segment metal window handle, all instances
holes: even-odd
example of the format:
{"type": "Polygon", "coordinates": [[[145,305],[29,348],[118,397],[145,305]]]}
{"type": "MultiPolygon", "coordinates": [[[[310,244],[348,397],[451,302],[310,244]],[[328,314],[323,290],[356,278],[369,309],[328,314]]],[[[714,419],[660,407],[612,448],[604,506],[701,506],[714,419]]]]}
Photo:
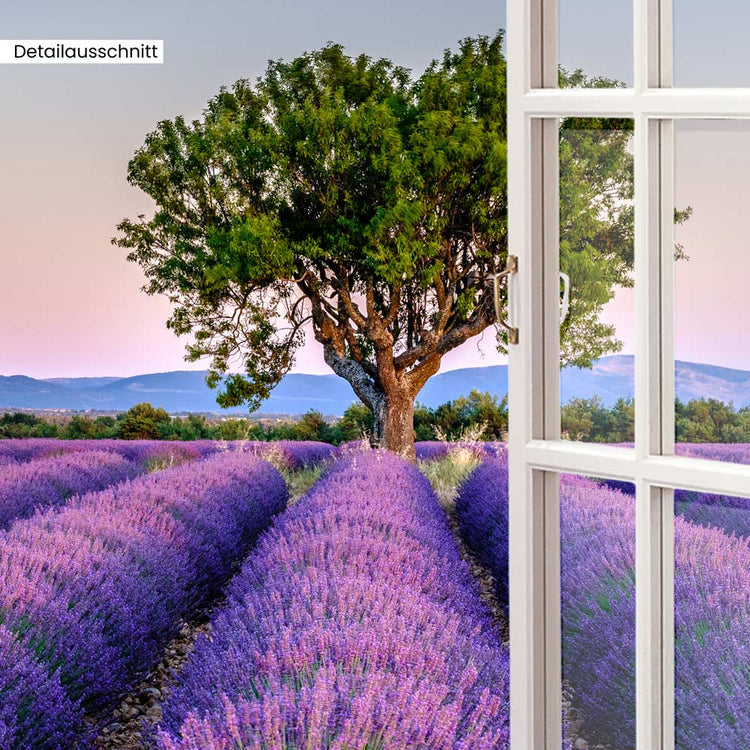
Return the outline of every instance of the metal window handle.
{"type": "Polygon", "coordinates": [[[570,278],[568,274],[560,272],[560,278],[563,283],[563,294],[560,312],[560,324],[562,325],[568,316],[570,304],[570,278]]]}
{"type": "Polygon", "coordinates": [[[508,255],[507,260],[506,268],[499,273],[489,274],[493,284],[493,294],[496,318],[496,325],[503,328],[507,331],[508,339],[508,344],[518,344],[519,340],[519,331],[517,327],[512,326],[502,318],[502,307],[500,297],[500,280],[518,272],[518,258],[514,255],[508,255]]]}

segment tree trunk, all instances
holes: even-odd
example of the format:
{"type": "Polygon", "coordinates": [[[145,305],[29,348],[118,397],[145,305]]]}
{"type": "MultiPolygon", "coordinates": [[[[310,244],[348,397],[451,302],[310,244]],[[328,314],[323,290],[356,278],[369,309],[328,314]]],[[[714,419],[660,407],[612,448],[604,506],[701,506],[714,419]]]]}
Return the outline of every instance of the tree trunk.
{"type": "Polygon", "coordinates": [[[381,447],[394,452],[412,461],[416,460],[414,441],[415,436],[413,423],[414,415],[414,399],[408,391],[400,389],[386,394],[381,408],[375,413],[375,437],[377,444],[381,447]]]}
{"type": "MultiPolygon", "coordinates": [[[[385,448],[414,461],[416,457],[414,446],[414,432],[413,421],[415,396],[424,383],[419,381],[416,388],[414,384],[398,377],[386,370],[385,374],[391,376],[382,378],[380,383],[376,383],[359,363],[338,353],[333,346],[328,345],[324,347],[325,360],[334,372],[348,381],[356,394],[372,411],[374,416],[374,429],[371,441],[372,446],[385,448]]],[[[424,382],[437,368],[435,367],[425,373],[424,382]]]]}

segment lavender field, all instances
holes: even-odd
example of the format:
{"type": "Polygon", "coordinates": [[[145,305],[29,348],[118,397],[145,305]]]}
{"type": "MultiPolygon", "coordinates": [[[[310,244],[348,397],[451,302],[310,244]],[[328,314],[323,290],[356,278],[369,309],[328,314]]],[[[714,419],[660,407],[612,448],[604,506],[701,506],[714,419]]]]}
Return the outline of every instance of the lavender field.
{"type": "Polygon", "coordinates": [[[86,719],[110,707],[138,676],[149,667],[183,621],[221,587],[254,538],[286,504],[287,488],[278,470],[251,454],[227,452],[116,484],[109,488],[71,498],[60,511],[50,510],[16,522],[0,536],[0,638],[2,643],[0,681],[0,735],[3,748],[69,748],[89,746],[95,726],[86,719]]]}
{"type": "MultiPolygon", "coordinates": [[[[417,443],[418,467],[386,452],[317,443],[212,443],[23,440],[0,442],[0,747],[9,750],[83,750],[94,747],[143,747],[153,750],[216,750],[317,748],[503,750],[509,743],[508,687],[509,656],[503,623],[508,593],[507,457],[504,444],[417,443]],[[137,744],[127,744],[112,728],[113,710],[149,675],[186,622],[208,621],[151,721],[143,723],[137,744]],[[430,467],[461,455],[466,475],[448,512],[428,479],[430,467]],[[310,489],[289,499],[292,478],[305,475],[310,489]],[[481,567],[467,559],[464,544],[481,567]]],[[[562,576],[566,747],[634,748],[634,505],[631,486],[565,476],[562,481],[562,576]]],[[[750,744],[750,528],[748,500],[677,493],[675,497],[677,745],[681,750],[741,748],[750,744]]],[[[684,452],[750,463],[748,446],[689,446],[684,452]]]]}
{"type": "Polygon", "coordinates": [[[496,748],[508,745],[508,653],[495,630],[430,486],[416,468],[390,454],[374,453],[346,457],[261,540],[230,589],[229,601],[215,621],[211,638],[202,639],[169,704],[159,736],[159,747],[168,750],[290,747],[297,748],[496,748]]]}
{"type": "MultiPolygon", "coordinates": [[[[675,495],[675,614],[676,746],[682,750],[729,750],[750,746],[750,579],[750,500],[677,491],[675,495]]],[[[561,483],[561,550],[563,630],[563,667],[570,732],[596,746],[617,750],[635,749],[635,510],[632,485],[617,482],[603,483],[581,477],[563,476],[561,483]]],[[[486,459],[461,487],[456,508],[462,535],[483,564],[494,574],[498,598],[508,606],[508,467],[503,457],[486,459]]],[[[750,464],[750,446],[692,446],[680,446],[683,454],[750,464]]]]}

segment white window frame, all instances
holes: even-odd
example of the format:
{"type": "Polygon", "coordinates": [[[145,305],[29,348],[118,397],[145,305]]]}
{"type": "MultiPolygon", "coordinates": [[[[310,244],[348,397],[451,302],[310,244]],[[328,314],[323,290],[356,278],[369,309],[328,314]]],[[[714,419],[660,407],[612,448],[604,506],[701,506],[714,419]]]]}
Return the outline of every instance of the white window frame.
{"type": "Polygon", "coordinates": [[[509,280],[509,321],[519,329],[519,343],[509,347],[509,379],[511,739],[512,750],[560,750],[562,744],[559,473],[564,472],[627,480],[636,486],[636,741],[638,750],[674,750],[674,683],[673,490],[677,488],[750,497],[750,467],[674,455],[673,121],[682,118],[750,118],[750,89],[672,89],[672,0],[634,0],[634,88],[621,89],[557,89],[558,0],[507,0],[509,251],[518,257],[518,271],[509,280]],[[636,367],[636,436],[633,450],[560,440],[559,333],[558,121],[569,116],[621,117],[634,119],[636,367]]]}

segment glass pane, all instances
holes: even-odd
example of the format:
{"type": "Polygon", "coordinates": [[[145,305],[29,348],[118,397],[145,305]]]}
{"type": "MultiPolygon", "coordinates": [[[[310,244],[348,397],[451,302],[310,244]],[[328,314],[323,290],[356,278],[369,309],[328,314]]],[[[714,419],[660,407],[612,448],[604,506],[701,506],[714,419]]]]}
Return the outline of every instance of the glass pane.
{"type": "Polygon", "coordinates": [[[676,233],[678,259],[675,264],[676,437],[679,452],[715,460],[750,463],[750,330],[747,325],[750,306],[744,269],[748,268],[747,236],[750,228],[747,216],[746,183],[750,168],[750,122],[714,121],[682,121],[675,124],[675,200],[678,211],[676,233]]]}
{"type": "Polygon", "coordinates": [[[633,30],[632,0],[559,0],[559,57],[563,73],[561,82],[563,86],[579,87],[633,85],[633,30]]]}
{"type": "Polygon", "coordinates": [[[562,122],[560,132],[560,258],[561,280],[561,352],[563,368],[561,372],[562,432],[564,439],[589,442],[623,444],[634,440],[634,304],[632,290],[633,244],[633,201],[632,120],[570,119],[562,122]],[[568,305],[565,301],[566,280],[570,287],[568,305]]]}
{"type": "Polygon", "coordinates": [[[632,484],[565,475],[561,479],[561,551],[563,696],[565,733],[573,748],[605,748],[628,750],[635,747],[635,523],[634,488],[632,484]]]}
{"type": "Polygon", "coordinates": [[[750,23],[750,4],[736,0],[716,0],[708,6],[698,0],[674,0],[674,84],[683,87],[750,86],[750,46],[747,42],[747,30],[750,23]]]}
{"type": "Polygon", "coordinates": [[[750,500],[676,490],[675,495],[675,674],[676,749],[681,750],[731,750],[750,747],[750,589],[750,500]]]}

